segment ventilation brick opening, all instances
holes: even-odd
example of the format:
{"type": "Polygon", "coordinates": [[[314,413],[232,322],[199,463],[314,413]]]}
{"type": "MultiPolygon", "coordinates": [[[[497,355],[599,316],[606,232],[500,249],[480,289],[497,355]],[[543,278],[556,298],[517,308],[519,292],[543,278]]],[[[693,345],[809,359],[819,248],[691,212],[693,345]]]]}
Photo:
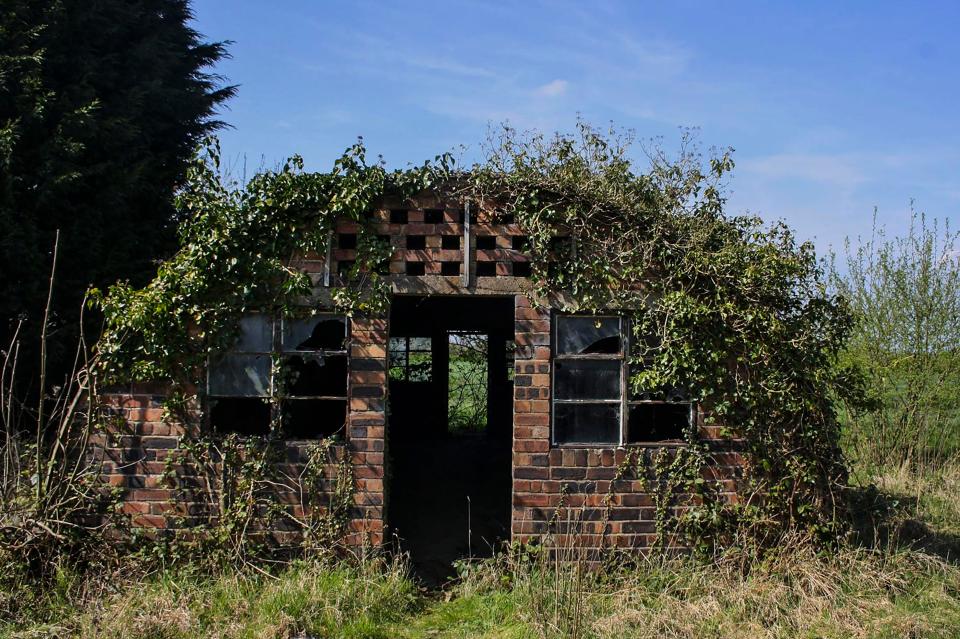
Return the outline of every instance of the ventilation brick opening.
{"type": "Polygon", "coordinates": [[[426,248],[426,239],[424,235],[408,235],[406,238],[406,248],[413,250],[421,250],[426,248]]]}
{"type": "Polygon", "coordinates": [[[424,209],[424,222],[428,224],[438,224],[442,223],[443,217],[443,209],[424,209]]]}
{"type": "Polygon", "coordinates": [[[353,250],[357,248],[357,235],[352,233],[343,233],[338,235],[338,240],[337,244],[339,249],[353,250]]]}
{"type": "Polygon", "coordinates": [[[421,262],[417,262],[407,261],[405,267],[406,275],[415,276],[421,276],[425,275],[425,263],[421,262]]]}
{"type": "Polygon", "coordinates": [[[408,211],[405,209],[390,209],[390,222],[394,224],[406,224],[408,221],[408,211]]]}
{"type": "Polygon", "coordinates": [[[527,262],[512,262],[512,275],[516,277],[530,277],[532,273],[531,263],[527,262]]]}
{"type": "Polygon", "coordinates": [[[441,238],[441,248],[445,250],[460,250],[460,235],[442,235],[441,238]]]}
{"type": "Polygon", "coordinates": [[[478,235],[476,239],[476,248],[479,250],[492,250],[496,249],[496,240],[495,236],[484,236],[478,235]]]}
{"type": "Polygon", "coordinates": [[[496,262],[478,262],[476,266],[476,273],[478,277],[491,277],[496,276],[496,262]]]}

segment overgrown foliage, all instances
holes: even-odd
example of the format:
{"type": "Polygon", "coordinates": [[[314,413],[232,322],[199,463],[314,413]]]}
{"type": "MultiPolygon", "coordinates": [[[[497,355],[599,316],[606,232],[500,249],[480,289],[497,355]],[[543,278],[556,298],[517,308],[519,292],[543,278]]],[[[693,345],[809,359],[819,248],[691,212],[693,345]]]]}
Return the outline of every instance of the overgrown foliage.
{"type": "MultiPolygon", "coordinates": [[[[176,218],[170,199],[200,138],[223,126],[214,113],[235,92],[208,68],[226,56],[225,43],[207,42],[189,26],[192,18],[188,0],[60,0],[44,2],[5,0],[0,7],[0,223],[5,231],[0,239],[0,343],[6,344],[22,318],[21,348],[35,359],[46,295],[46,274],[55,232],[60,230],[60,274],[56,282],[49,348],[50,366],[60,377],[70,372],[81,303],[88,286],[104,286],[121,277],[144,285],[155,271],[155,260],[169,256],[176,248],[176,218]]],[[[37,385],[37,379],[24,370],[18,383],[37,385]]]]}
{"type": "MultiPolygon", "coordinates": [[[[16,616],[33,605],[42,592],[61,572],[92,568],[99,569],[112,557],[115,546],[103,548],[108,531],[117,532],[114,493],[100,481],[100,459],[88,456],[89,444],[102,433],[103,417],[94,398],[97,394],[96,368],[82,339],[76,350],[73,371],[64,382],[32,403],[17,393],[17,378],[22,367],[34,363],[22,358],[18,329],[9,345],[0,352],[0,420],[3,436],[0,446],[0,617],[16,616]]],[[[41,338],[41,360],[37,363],[41,381],[47,372],[45,329],[41,338]]]]}
{"type": "Polygon", "coordinates": [[[891,238],[875,221],[871,235],[854,244],[848,240],[844,252],[831,260],[831,282],[836,291],[848,300],[858,319],[843,358],[865,372],[870,403],[845,407],[848,446],[858,463],[872,472],[905,464],[942,464],[960,454],[960,255],[957,244],[960,234],[915,212],[906,235],[891,238]]]}
{"type": "Polygon", "coordinates": [[[222,183],[215,146],[193,164],[178,205],[183,220],[180,252],[161,266],[155,280],[141,290],[119,283],[100,299],[108,324],[101,346],[108,376],[139,379],[174,378],[185,388],[198,380],[206,354],[230,345],[240,314],[255,309],[295,313],[312,288],[308,275],[296,269],[296,256],[322,253],[336,219],[359,222],[358,254],[346,286],[335,288],[332,301],[348,313],[382,311],[388,292],[377,268],[389,254],[370,232],[367,213],[383,196],[410,196],[425,189],[481,203],[515,219],[531,239],[536,299],[587,312],[618,307],[632,318],[635,372],[630,381],[635,392],[659,393],[679,387],[744,444],[749,466],[746,499],[734,505],[712,498],[701,473],[711,455],[690,428],[684,482],[672,482],[666,501],[675,506],[677,495],[699,494],[699,499],[674,531],[723,545],[732,521],[752,523],[758,535],[796,525],[835,539],[839,496],[845,476],[832,397],[857,400],[855,377],[835,364],[853,319],[842,298],[826,292],[812,244],[799,242],[785,225],[764,226],[758,218],[724,214],[723,181],[734,165],[729,150],[705,162],[687,137],[676,159],[652,149],[649,170],[639,174],[630,160],[630,136],[601,132],[581,123],[575,136],[524,136],[507,127],[491,142],[486,160],[468,171],[455,171],[447,156],[419,167],[389,173],[381,164],[367,164],[362,142],[350,148],[329,173],[304,174],[299,157],[240,186],[222,183]],[[570,238],[563,249],[556,238],[570,238]]]}
{"type": "Polygon", "coordinates": [[[518,550],[481,563],[463,564],[460,580],[434,596],[417,589],[404,561],[362,557],[344,563],[297,562],[271,577],[241,569],[213,576],[193,571],[165,572],[86,591],[85,596],[68,593],[78,585],[68,575],[48,593],[49,610],[42,620],[0,623],[0,635],[179,639],[260,637],[272,639],[305,636],[348,638],[505,637],[521,639],[589,639],[610,637],[691,639],[695,637],[789,639],[796,637],[951,638],[960,620],[959,569],[955,564],[915,551],[878,552],[850,547],[828,557],[798,537],[786,537],[780,554],[763,558],[737,547],[711,560],[656,557],[610,565],[605,573],[591,572],[576,562],[518,550]]]}
{"type": "Polygon", "coordinates": [[[389,256],[388,247],[374,235],[367,214],[377,199],[387,195],[406,197],[434,185],[436,175],[446,173],[449,160],[445,155],[416,169],[388,172],[381,163],[368,164],[362,140],[347,150],[328,173],[305,173],[301,157],[293,157],[278,170],[259,173],[242,187],[221,180],[219,147],[213,143],[194,161],[187,174],[187,185],[177,197],[176,205],[182,219],[179,252],[160,266],[156,278],[141,290],[123,282],[110,287],[108,294],[99,297],[107,322],[100,346],[105,355],[105,372],[109,378],[170,379],[180,382],[198,381],[207,354],[229,347],[235,337],[239,316],[253,310],[294,314],[303,312],[305,298],[313,290],[309,275],[296,269],[295,258],[323,254],[336,220],[360,222],[356,261],[349,275],[353,285],[336,289],[334,303],[347,313],[378,313],[386,303],[386,286],[376,267],[389,256]]]}
{"type": "Polygon", "coordinates": [[[782,222],[766,227],[758,217],[725,215],[723,182],[734,165],[729,149],[705,161],[688,136],[676,157],[667,156],[659,147],[648,149],[649,170],[637,174],[630,156],[632,139],[615,131],[604,133],[581,123],[576,136],[524,136],[507,127],[492,140],[486,163],[471,172],[471,192],[494,201],[530,234],[537,294],[549,297],[560,291],[569,293],[560,305],[587,312],[619,307],[632,317],[632,361],[639,368],[630,381],[634,392],[664,393],[673,388],[683,389],[733,435],[743,439],[748,461],[746,500],[733,506],[712,498],[700,472],[710,459],[693,429],[687,434],[691,447],[682,453],[689,479],[671,487],[673,493],[700,493],[702,504],[673,524],[699,540],[723,543],[731,521],[754,522],[757,533],[793,524],[833,539],[845,476],[833,397],[858,402],[857,376],[835,365],[853,322],[843,297],[827,293],[812,243],[800,243],[782,222]],[[556,249],[558,236],[571,238],[565,248],[556,249]]]}

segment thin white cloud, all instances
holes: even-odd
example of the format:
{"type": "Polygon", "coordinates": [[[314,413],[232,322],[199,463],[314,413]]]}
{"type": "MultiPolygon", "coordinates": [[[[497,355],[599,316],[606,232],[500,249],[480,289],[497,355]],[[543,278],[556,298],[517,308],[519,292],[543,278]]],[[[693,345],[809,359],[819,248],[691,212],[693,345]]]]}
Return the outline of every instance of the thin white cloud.
{"type": "Polygon", "coordinates": [[[738,161],[738,168],[740,172],[768,179],[783,179],[804,180],[846,188],[854,188],[867,181],[868,177],[863,168],[863,160],[854,155],[843,154],[782,153],[738,161]]]}
{"type": "Polygon", "coordinates": [[[430,71],[436,71],[456,75],[471,77],[477,77],[492,78],[497,77],[497,73],[489,69],[460,63],[454,60],[446,58],[420,57],[409,59],[405,62],[412,67],[430,71]]]}
{"type": "Polygon", "coordinates": [[[569,85],[568,81],[560,79],[556,79],[546,84],[540,86],[535,89],[536,95],[543,97],[558,97],[563,95],[567,92],[569,85]]]}
{"type": "Polygon", "coordinates": [[[686,71],[694,56],[691,50],[676,43],[661,40],[649,41],[639,40],[629,35],[621,33],[619,37],[619,47],[624,53],[623,64],[638,69],[645,73],[655,72],[666,77],[676,76],[686,71]]]}

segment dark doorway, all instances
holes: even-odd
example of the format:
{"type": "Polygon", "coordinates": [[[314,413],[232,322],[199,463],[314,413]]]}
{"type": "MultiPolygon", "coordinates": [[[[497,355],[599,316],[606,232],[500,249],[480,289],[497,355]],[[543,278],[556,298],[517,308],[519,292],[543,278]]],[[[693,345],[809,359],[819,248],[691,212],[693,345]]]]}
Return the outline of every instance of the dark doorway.
{"type": "Polygon", "coordinates": [[[390,324],[388,523],[420,575],[427,583],[438,583],[453,574],[452,563],[461,558],[490,556],[499,543],[509,538],[510,520],[514,313],[514,298],[451,297],[437,298],[398,296],[392,302],[390,324]]]}

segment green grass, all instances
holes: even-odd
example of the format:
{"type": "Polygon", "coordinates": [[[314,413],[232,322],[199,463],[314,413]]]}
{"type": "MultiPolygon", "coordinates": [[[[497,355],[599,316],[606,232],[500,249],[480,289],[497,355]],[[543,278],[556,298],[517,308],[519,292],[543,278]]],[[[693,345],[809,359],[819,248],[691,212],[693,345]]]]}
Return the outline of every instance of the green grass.
{"type": "Polygon", "coordinates": [[[73,614],[24,627],[8,626],[0,632],[8,637],[43,636],[114,637],[125,639],[172,639],[288,637],[306,634],[318,637],[370,638],[395,636],[388,630],[394,623],[415,613],[422,604],[422,599],[412,581],[400,570],[378,562],[361,564],[302,563],[291,566],[276,578],[249,571],[238,571],[215,577],[169,572],[124,584],[115,592],[105,593],[70,610],[60,607],[56,612],[73,614]]]}
{"type": "Polygon", "coordinates": [[[487,363],[485,359],[479,359],[471,354],[463,355],[452,351],[449,362],[448,423],[451,431],[468,431],[481,430],[487,426],[487,402],[488,396],[487,379],[487,363]]]}
{"type": "MultiPolygon", "coordinates": [[[[918,473],[906,466],[859,478],[879,488],[869,493],[887,508],[882,523],[888,530],[868,547],[852,544],[834,553],[818,553],[800,538],[783,540],[781,551],[763,559],[736,549],[711,560],[652,558],[638,566],[614,568],[598,578],[578,579],[577,552],[565,563],[552,563],[536,555],[522,559],[506,555],[465,567],[462,579],[441,592],[426,592],[417,587],[403,563],[383,557],[334,563],[318,561],[293,564],[272,578],[251,569],[227,571],[214,577],[194,571],[167,572],[137,577],[134,572],[76,577],[65,572],[55,584],[24,604],[17,621],[0,622],[0,636],[156,639],[242,638],[283,639],[292,637],[421,639],[483,637],[509,639],[579,637],[654,638],[790,638],[797,637],[946,638],[960,635],[960,463],[918,473]]],[[[6,599],[26,597],[28,590],[4,594],[6,599]]]]}

